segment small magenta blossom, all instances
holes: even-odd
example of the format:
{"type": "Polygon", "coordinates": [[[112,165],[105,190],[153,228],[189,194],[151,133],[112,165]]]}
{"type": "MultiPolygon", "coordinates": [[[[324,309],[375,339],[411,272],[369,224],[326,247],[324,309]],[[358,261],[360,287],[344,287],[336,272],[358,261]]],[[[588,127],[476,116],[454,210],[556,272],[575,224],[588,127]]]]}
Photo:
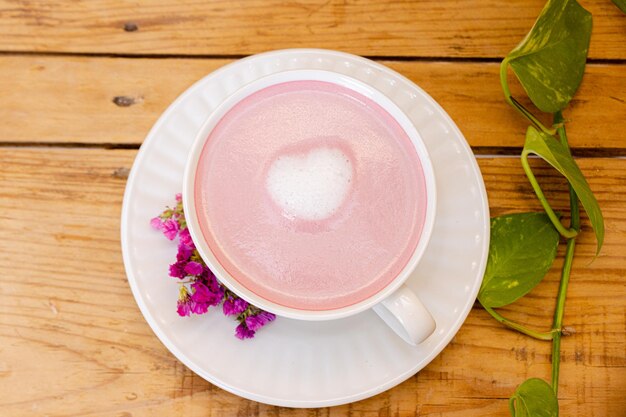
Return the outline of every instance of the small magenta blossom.
{"type": "Polygon", "coordinates": [[[245,320],[246,325],[251,331],[256,331],[264,326],[268,323],[275,320],[276,316],[273,314],[265,311],[261,311],[255,315],[248,316],[245,320]]]}
{"type": "Polygon", "coordinates": [[[162,230],[163,226],[163,222],[161,218],[159,217],[155,217],[151,219],[150,223],[151,227],[152,227],[157,230],[162,230]]]}
{"type": "Polygon", "coordinates": [[[169,240],[173,240],[177,235],[179,230],[179,223],[174,219],[170,218],[163,222],[162,229],[163,233],[169,240]]]}
{"type": "Polygon", "coordinates": [[[185,317],[190,315],[192,311],[193,306],[194,302],[190,299],[187,288],[185,286],[181,286],[179,293],[179,297],[177,303],[177,312],[181,317],[185,317]]]}
{"type": "Polygon", "coordinates": [[[183,209],[181,194],[176,194],[176,205],[172,208],[168,208],[160,215],[150,220],[151,227],[162,232],[167,239],[172,240],[178,237],[178,248],[175,262],[169,266],[169,275],[181,280],[176,310],[181,317],[186,317],[194,313],[198,315],[208,313],[209,307],[222,305],[222,312],[228,316],[235,316],[239,323],[235,331],[235,336],[240,339],[248,339],[253,337],[258,330],[277,317],[273,314],[262,310],[252,305],[226,289],[202,260],[198,252],[187,227],[183,209]]]}
{"type": "Polygon", "coordinates": [[[181,279],[185,278],[187,274],[185,270],[186,261],[179,261],[169,266],[169,275],[172,277],[181,279]]]}
{"type": "Polygon", "coordinates": [[[193,242],[188,228],[181,229],[179,235],[180,243],[185,245],[190,248],[195,249],[195,245],[193,242]]]}
{"type": "Polygon", "coordinates": [[[177,305],[177,312],[179,316],[183,317],[188,316],[190,315],[192,311],[190,303],[190,301],[184,301],[178,300],[177,305]]]}
{"type": "Polygon", "coordinates": [[[213,292],[221,292],[226,294],[224,286],[219,282],[214,274],[206,266],[203,272],[200,277],[203,281],[209,288],[213,292]]]}
{"type": "Polygon", "coordinates": [[[178,247],[177,258],[178,261],[188,261],[192,255],[193,253],[193,249],[186,245],[182,243],[179,243],[178,247]]]}
{"type": "Polygon", "coordinates": [[[199,263],[194,261],[190,261],[185,265],[184,270],[187,274],[192,275],[200,275],[202,274],[204,270],[203,266],[199,263]]]}
{"type": "Polygon", "coordinates": [[[249,304],[245,300],[238,298],[227,298],[224,302],[222,308],[225,315],[229,316],[234,315],[238,315],[244,312],[248,308],[249,304]]]}
{"type": "Polygon", "coordinates": [[[224,294],[221,288],[218,292],[211,291],[203,282],[197,281],[190,285],[194,291],[192,293],[190,298],[195,302],[199,304],[205,304],[208,306],[213,306],[217,305],[221,302],[224,294]]]}
{"type": "Polygon", "coordinates": [[[246,322],[243,322],[236,327],[235,336],[241,340],[253,338],[255,334],[255,331],[248,329],[245,323],[246,322]]]}
{"type": "Polygon", "coordinates": [[[205,303],[198,303],[191,301],[192,303],[191,308],[191,312],[198,315],[204,314],[208,311],[209,305],[205,303]]]}

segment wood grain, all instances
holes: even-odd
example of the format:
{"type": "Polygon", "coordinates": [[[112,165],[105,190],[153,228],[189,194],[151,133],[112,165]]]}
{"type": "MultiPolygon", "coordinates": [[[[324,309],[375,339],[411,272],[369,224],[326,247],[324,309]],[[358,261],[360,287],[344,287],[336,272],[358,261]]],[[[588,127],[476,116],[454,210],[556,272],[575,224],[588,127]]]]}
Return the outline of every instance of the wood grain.
{"type": "MultiPolygon", "coordinates": [[[[545,2],[541,0],[496,1],[492,0],[367,1],[351,0],[304,1],[254,0],[173,1],[153,0],[138,2],[119,0],[89,1],[36,0],[32,1],[2,0],[0,4],[0,50],[88,53],[205,55],[250,54],[273,49],[301,47],[317,47],[342,50],[368,56],[473,57],[501,57],[507,54],[528,32],[545,2]]],[[[580,0],[593,15],[594,21],[590,57],[604,59],[625,59],[626,45],[623,40],[626,29],[626,21],[619,10],[607,0],[580,0]]]]}
{"type": "MultiPolygon", "coordinates": [[[[0,141],[8,142],[87,143],[139,144],[162,112],[181,93],[196,80],[231,61],[212,59],[148,59],[24,56],[0,56],[0,93],[6,105],[0,107],[0,141]]],[[[472,146],[495,148],[522,147],[528,122],[504,102],[499,82],[498,63],[466,63],[381,61],[386,65],[410,78],[432,95],[449,113],[459,126],[472,146]]],[[[590,64],[581,88],[566,113],[569,135],[573,147],[584,149],[626,149],[623,130],[615,125],[626,118],[626,64],[590,64]]],[[[524,96],[520,86],[513,84],[513,94],[520,98],[524,96]]]]}
{"type": "MultiPolygon", "coordinates": [[[[549,377],[549,344],[532,340],[502,328],[478,307],[474,309],[453,342],[424,370],[396,388],[372,398],[349,405],[321,410],[295,410],[266,406],[238,398],[203,381],[178,362],[159,342],[139,313],[126,281],[119,246],[119,218],[126,173],[137,151],[129,150],[33,148],[23,149],[3,147],[0,154],[0,416],[152,416],[156,415],[199,416],[391,416],[410,415],[448,417],[507,416],[507,397],[526,376],[549,377]]],[[[566,309],[565,324],[574,328],[576,333],[562,340],[561,416],[593,417],[626,415],[626,296],[624,246],[626,239],[626,159],[591,159],[578,160],[599,200],[606,219],[607,233],[603,253],[592,263],[594,243],[587,221],[578,248],[566,309]]],[[[480,158],[479,162],[486,182],[493,214],[539,209],[516,158],[480,158]]],[[[540,328],[549,323],[559,273],[556,266],[531,294],[502,313],[540,328]]],[[[537,164],[540,181],[544,183],[548,197],[559,207],[566,207],[562,184],[551,170],[537,164]]]]}

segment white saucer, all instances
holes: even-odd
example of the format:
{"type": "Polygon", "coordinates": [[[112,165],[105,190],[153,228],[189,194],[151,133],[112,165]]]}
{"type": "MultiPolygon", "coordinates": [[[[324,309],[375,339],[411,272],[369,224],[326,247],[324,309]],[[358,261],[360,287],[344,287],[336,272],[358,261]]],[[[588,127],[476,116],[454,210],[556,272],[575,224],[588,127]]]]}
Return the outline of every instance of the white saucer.
{"type": "Polygon", "coordinates": [[[265,53],[237,61],[210,74],[192,86],[167,109],[149,133],[137,156],[128,181],[124,198],[121,227],[123,256],[130,286],[143,315],[157,336],[180,361],[206,380],[237,395],[264,403],[293,407],[319,407],[343,404],[369,397],[395,386],[425,367],[449,342],[459,329],[473,305],[485,269],[489,242],[489,209],[484,185],[476,160],[458,128],[445,112],[429,95],[403,76],[370,60],[339,52],[310,49],[294,49],[265,53]],[[259,331],[255,339],[243,341],[234,338],[235,322],[216,311],[200,316],[181,318],[176,313],[177,281],[167,276],[168,264],[175,259],[175,245],[150,228],[149,220],[173,202],[174,195],[182,190],[183,172],[189,149],[200,125],[223,100],[247,82],[284,69],[324,69],[346,74],[369,84],[389,97],[409,116],[425,142],[434,165],[438,194],[438,207],[433,234],[422,260],[407,283],[418,294],[435,318],[438,330],[419,347],[411,347],[398,337],[371,311],[331,322],[305,322],[281,318],[259,331]]]}

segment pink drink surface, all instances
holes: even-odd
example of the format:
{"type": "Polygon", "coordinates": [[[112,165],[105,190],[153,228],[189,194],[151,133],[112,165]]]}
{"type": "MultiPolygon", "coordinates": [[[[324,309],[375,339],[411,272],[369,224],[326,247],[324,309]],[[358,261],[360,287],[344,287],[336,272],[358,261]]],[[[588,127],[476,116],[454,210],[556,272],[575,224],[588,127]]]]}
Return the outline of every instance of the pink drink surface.
{"type": "Polygon", "coordinates": [[[402,271],[415,251],[424,223],[427,197],[422,166],[410,138],[390,114],[376,103],[353,90],[331,83],[319,81],[293,81],[267,87],[241,100],[224,115],[210,134],[200,156],[195,179],[195,203],[202,234],[220,264],[238,282],[262,298],[281,305],[302,310],[333,310],[358,303],[380,292],[402,271]]]}

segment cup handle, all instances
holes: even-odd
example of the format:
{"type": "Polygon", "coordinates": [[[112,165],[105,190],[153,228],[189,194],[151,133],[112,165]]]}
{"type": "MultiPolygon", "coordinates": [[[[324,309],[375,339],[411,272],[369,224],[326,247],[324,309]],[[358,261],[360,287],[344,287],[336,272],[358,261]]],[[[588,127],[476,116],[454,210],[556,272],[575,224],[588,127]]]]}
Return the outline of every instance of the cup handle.
{"type": "Polygon", "coordinates": [[[411,345],[415,346],[421,343],[433,333],[436,327],[436,324],[432,316],[418,297],[406,285],[402,285],[399,289],[372,308],[390,328],[391,327],[401,338],[411,345]]]}

